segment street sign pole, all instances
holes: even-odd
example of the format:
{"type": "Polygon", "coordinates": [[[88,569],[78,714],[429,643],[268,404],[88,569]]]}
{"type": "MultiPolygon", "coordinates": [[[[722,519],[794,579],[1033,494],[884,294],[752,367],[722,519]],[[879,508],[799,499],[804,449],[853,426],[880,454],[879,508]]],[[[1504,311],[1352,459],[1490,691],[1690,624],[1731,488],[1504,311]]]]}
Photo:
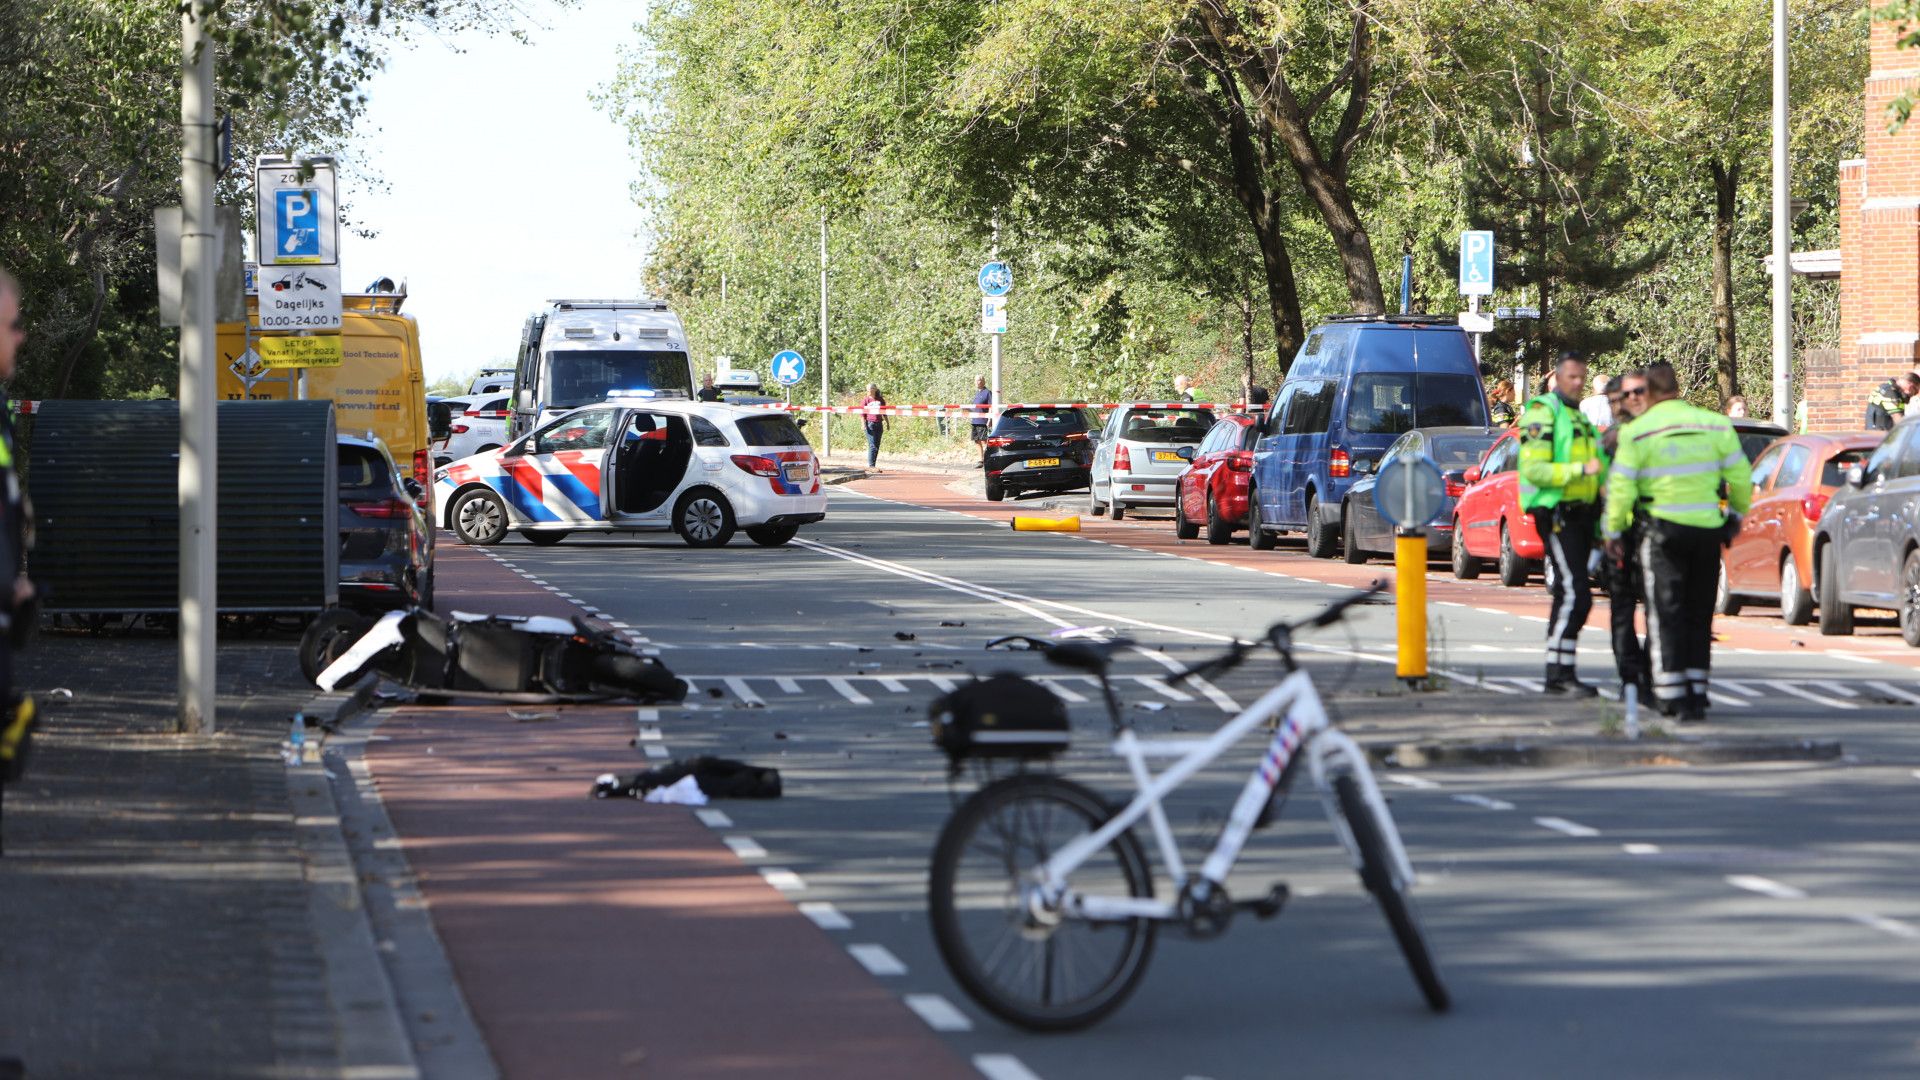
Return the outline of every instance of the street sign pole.
{"type": "Polygon", "coordinates": [[[1788,156],[1788,113],[1787,0],[1772,0],[1773,65],[1772,76],[1772,228],[1774,275],[1772,282],[1772,418],[1775,423],[1787,428],[1790,422],[1789,404],[1791,367],[1791,295],[1790,168],[1788,156]]]}
{"type": "Polygon", "coordinates": [[[217,374],[214,282],[217,245],[214,200],[213,44],[206,30],[207,8],[188,3],[182,10],[181,169],[182,191],[181,265],[182,269],[179,408],[178,523],[179,571],[179,646],[176,731],[187,734],[213,735],[216,726],[217,374]]]}
{"type": "MultiPolygon", "coordinates": [[[[819,319],[820,341],[821,401],[822,406],[830,406],[830,371],[828,355],[828,280],[827,215],[823,208],[820,219],[820,281],[819,285],[820,301],[819,319]]],[[[822,454],[823,458],[831,454],[831,424],[833,412],[822,411],[822,454]]]]}
{"type": "Polygon", "coordinates": [[[997,258],[997,220],[995,226],[995,258],[982,266],[977,276],[977,282],[982,295],[982,332],[988,334],[990,339],[990,424],[997,420],[1002,406],[1001,377],[1002,338],[1007,330],[1007,319],[1005,301],[1012,288],[1012,279],[1009,267],[997,258]]]}

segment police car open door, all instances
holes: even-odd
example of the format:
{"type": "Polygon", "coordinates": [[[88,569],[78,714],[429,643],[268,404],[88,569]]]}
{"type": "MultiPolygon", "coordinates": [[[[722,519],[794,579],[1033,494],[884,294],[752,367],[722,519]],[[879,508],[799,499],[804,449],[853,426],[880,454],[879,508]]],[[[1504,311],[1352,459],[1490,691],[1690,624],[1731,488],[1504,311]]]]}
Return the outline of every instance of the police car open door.
{"type": "Polygon", "coordinates": [[[602,481],[612,410],[588,410],[554,423],[514,445],[499,459],[506,478],[501,491],[511,504],[514,516],[529,525],[585,525],[603,520],[602,481]]]}
{"type": "Polygon", "coordinates": [[[672,414],[634,411],[624,421],[612,452],[611,509],[609,520],[629,524],[665,522],[671,513],[673,496],[681,488],[693,458],[693,441],[685,418],[672,414]]]}

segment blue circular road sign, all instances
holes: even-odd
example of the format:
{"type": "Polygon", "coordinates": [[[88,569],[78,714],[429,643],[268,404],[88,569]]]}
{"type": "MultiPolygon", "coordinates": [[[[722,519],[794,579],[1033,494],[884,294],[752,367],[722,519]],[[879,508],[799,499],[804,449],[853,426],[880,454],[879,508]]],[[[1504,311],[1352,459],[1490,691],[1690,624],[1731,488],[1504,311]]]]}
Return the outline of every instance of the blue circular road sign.
{"type": "Polygon", "coordinates": [[[772,359],[771,365],[773,380],[784,386],[794,386],[803,379],[806,369],[806,362],[799,352],[789,350],[778,352],[772,359]]]}
{"type": "Polygon", "coordinates": [[[1011,291],[1013,280],[1009,266],[1003,261],[993,261],[983,265],[978,274],[978,283],[981,291],[985,296],[996,297],[1005,296],[1011,291]]]}
{"type": "Polygon", "coordinates": [[[1419,528],[1428,525],[1441,508],[1445,493],[1444,479],[1437,465],[1424,455],[1407,454],[1390,459],[1381,469],[1375,482],[1374,500],[1377,510],[1389,521],[1400,528],[1419,528]]]}

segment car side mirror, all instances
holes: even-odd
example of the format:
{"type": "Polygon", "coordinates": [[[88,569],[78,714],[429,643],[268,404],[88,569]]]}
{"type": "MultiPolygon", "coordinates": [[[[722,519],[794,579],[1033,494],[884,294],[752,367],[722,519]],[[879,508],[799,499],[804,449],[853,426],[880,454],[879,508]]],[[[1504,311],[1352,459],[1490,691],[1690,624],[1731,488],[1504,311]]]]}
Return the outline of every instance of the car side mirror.
{"type": "Polygon", "coordinates": [[[1473,466],[1465,470],[1463,477],[1464,484],[1470,486],[1479,482],[1482,477],[1480,466],[1473,466]]]}
{"type": "Polygon", "coordinates": [[[517,401],[517,407],[522,410],[531,410],[535,408],[534,394],[531,388],[519,390],[517,401]]]}
{"type": "Polygon", "coordinates": [[[1864,465],[1856,463],[1848,467],[1845,476],[1847,484],[1852,487],[1862,487],[1865,482],[1864,465]]]}
{"type": "Polygon", "coordinates": [[[1190,462],[1195,458],[1194,446],[1181,446],[1176,448],[1175,454],[1183,460],[1190,462]]]}
{"type": "Polygon", "coordinates": [[[426,496],[426,492],[419,483],[410,478],[404,478],[402,482],[404,490],[417,503],[422,502],[426,496]]]}

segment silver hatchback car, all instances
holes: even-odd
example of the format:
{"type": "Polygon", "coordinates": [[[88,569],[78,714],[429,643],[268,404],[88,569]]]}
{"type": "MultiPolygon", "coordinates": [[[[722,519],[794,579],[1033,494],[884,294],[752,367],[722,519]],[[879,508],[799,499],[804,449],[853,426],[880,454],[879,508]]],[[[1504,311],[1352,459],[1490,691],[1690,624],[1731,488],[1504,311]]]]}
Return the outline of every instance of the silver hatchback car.
{"type": "Polygon", "coordinates": [[[1130,507],[1170,507],[1174,506],[1177,478],[1189,463],[1179,450],[1200,444],[1216,419],[1210,409],[1164,404],[1129,404],[1114,410],[1098,435],[1090,476],[1090,513],[1098,517],[1110,508],[1114,520],[1122,520],[1130,507]]]}

